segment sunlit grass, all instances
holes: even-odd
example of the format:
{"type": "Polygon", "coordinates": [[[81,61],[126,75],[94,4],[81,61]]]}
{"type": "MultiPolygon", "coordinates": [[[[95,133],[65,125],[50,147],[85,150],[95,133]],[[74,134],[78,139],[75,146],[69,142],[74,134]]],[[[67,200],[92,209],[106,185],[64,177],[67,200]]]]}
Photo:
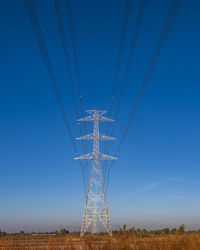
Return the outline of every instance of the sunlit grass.
{"type": "Polygon", "coordinates": [[[0,239],[0,249],[5,250],[17,249],[21,250],[28,249],[68,249],[73,250],[79,249],[86,250],[90,250],[94,249],[99,250],[114,250],[112,249],[121,250],[129,250],[127,249],[143,250],[196,250],[200,249],[200,234],[191,234],[159,236],[141,237],[129,234],[123,233],[125,234],[118,234],[111,238],[105,235],[94,236],[90,235],[80,238],[76,236],[71,235],[67,236],[36,236],[26,235],[22,236],[18,235],[14,236],[5,236],[0,239]]]}

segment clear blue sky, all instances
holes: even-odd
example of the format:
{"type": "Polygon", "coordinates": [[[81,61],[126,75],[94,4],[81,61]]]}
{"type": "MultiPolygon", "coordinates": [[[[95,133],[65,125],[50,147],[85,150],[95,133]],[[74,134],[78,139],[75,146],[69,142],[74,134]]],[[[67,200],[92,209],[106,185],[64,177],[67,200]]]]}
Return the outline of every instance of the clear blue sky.
{"type": "MultiPolygon", "coordinates": [[[[183,1],[182,5],[148,86],[126,140],[119,155],[119,159],[112,169],[108,194],[108,201],[113,227],[125,224],[131,226],[151,228],[170,227],[185,223],[187,228],[200,228],[200,201],[199,197],[200,183],[200,76],[199,72],[200,44],[199,26],[200,22],[200,2],[195,0],[183,1]]],[[[73,159],[74,153],[55,98],[26,9],[22,0],[16,1],[0,1],[0,29],[1,33],[0,44],[1,65],[0,82],[0,228],[11,231],[24,229],[28,231],[55,230],[61,225],[75,231],[80,229],[84,205],[84,194],[80,167],[73,159]]],[[[119,45],[125,0],[91,1],[73,0],[72,8],[81,82],[86,109],[108,109],[111,100],[112,84],[119,45]]],[[[119,119],[116,124],[115,137],[120,138],[131,109],[140,87],[147,67],[160,34],[163,23],[167,15],[171,1],[147,0],[141,29],[136,46],[136,51],[128,81],[119,119]]],[[[66,109],[70,119],[74,137],[79,136],[63,53],[53,1],[44,1],[34,0],[35,5],[55,71],[66,109]]],[[[131,29],[134,27],[138,1],[132,1],[120,78],[122,78],[131,40],[131,29]]],[[[69,37],[68,21],[64,5],[62,5],[67,33],[69,37]]],[[[68,46],[71,54],[71,44],[69,39],[68,46]]]]}

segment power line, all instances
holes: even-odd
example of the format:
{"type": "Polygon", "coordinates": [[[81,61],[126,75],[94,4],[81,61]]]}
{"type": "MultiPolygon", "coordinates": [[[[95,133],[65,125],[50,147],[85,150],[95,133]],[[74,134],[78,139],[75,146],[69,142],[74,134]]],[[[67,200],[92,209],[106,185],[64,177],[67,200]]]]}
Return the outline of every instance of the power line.
{"type": "Polygon", "coordinates": [[[78,104],[76,100],[75,86],[72,74],[72,71],[70,63],[70,59],[67,47],[67,41],[65,32],[64,27],[63,21],[60,4],[60,0],[54,0],[54,2],[56,10],[57,17],[59,29],[60,31],[62,44],[64,51],[65,60],[68,72],[69,73],[70,85],[72,91],[72,95],[75,107],[76,115],[78,119],[79,117],[79,113],[78,104]]]}
{"type": "MultiPolygon", "coordinates": [[[[163,27],[162,31],[153,55],[149,65],[146,72],[141,88],[135,103],[133,106],[129,119],[121,138],[117,148],[116,154],[115,155],[117,156],[126,137],[134,118],[142,98],[146,89],[157,63],[168,35],[173,24],[176,16],[180,8],[182,0],[173,0],[171,7],[166,20],[163,27]]],[[[114,164],[115,163],[111,164],[109,168],[111,168],[114,164]]],[[[108,184],[109,180],[107,180],[108,184]]]]}
{"type": "Polygon", "coordinates": [[[71,128],[69,124],[68,118],[64,108],[59,89],[53,69],[44,40],[40,25],[33,5],[32,0],[24,0],[25,5],[29,16],[31,21],[32,26],[36,36],[42,56],[48,72],[50,80],[52,84],[54,92],[56,96],[57,101],[66,127],[72,143],[75,153],[78,153],[77,150],[75,143],[73,139],[71,128]]]}
{"type": "Polygon", "coordinates": [[[117,87],[117,82],[119,74],[120,67],[122,58],[124,45],[125,39],[126,30],[128,21],[129,14],[130,10],[130,6],[131,2],[130,0],[126,0],[125,12],[124,17],[122,28],[122,32],[120,42],[119,50],[117,60],[116,67],[114,75],[113,85],[112,94],[111,102],[109,112],[109,116],[111,116],[113,105],[116,93],[117,87]]]}
{"type": "MultiPolygon", "coordinates": [[[[124,17],[123,18],[122,27],[121,36],[118,53],[116,66],[114,74],[113,84],[111,100],[109,111],[108,113],[109,117],[111,117],[113,106],[116,94],[117,86],[117,82],[119,74],[121,63],[122,58],[123,54],[123,50],[125,41],[125,38],[127,26],[130,10],[131,2],[130,0],[126,0],[124,17]]],[[[107,141],[105,143],[105,147],[104,151],[107,155],[110,147],[110,143],[111,142],[107,141]]],[[[104,163],[105,180],[106,180],[107,170],[107,166],[108,164],[106,160],[104,163]]],[[[105,134],[107,134],[110,127],[110,124],[107,124],[105,134]]]]}
{"type": "MultiPolygon", "coordinates": [[[[72,46],[73,53],[75,66],[76,79],[77,79],[78,92],[80,104],[81,115],[84,116],[84,111],[83,96],[81,88],[80,78],[79,69],[78,59],[77,52],[77,48],[75,40],[74,30],[72,14],[71,1],[72,0],[66,0],[66,5],[69,18],[69,23],[70,31],[72,46]]],[[[82,145],[83,151],[84,153],[87,149],[87,143],[85,140],[82,145]]],[[[83,128],[85,135],[87,132],[87,128],[85,124],[81,124],[81,125],[83,128]]],[[[89,162],[87,162],[86,167],[88,163],[89,162]]],[[[87,170],[85,167],[85,171],[87,170]]],[[[63,30],[64,32],[64,27],[63,30]]],[[[61,14],[61,11],[60,12],[61,14]]]]}
{"type": "Polygon", "coordinates": [[[110,168],[111,170],[110,166],[108,166],[107,177],[106,175],[107,178],[105,182],[105,186],[106,194],[108,192],[108,188],[110,175],[110,168]]]}
{"type": "MultiPolygon", "coordinates": [[[[135,50],[135,48],[140,29],[143,17],[146,0],[141,0],[140,3],[138,13],[136,19],[136,23],[134,27],[133,33],[130,50],[123,79],[122,81],[122,85],[120,93],[119,100],[117,105],[117,109],[114,116],[115,120],[117,120],[119,115],[121,105],[123,97],[127,82],[129,72],[130,72],[131,65],[135,50]]],[[[113,105],[114,101],[114,97],[116,93],[117,85],[117,79],[119,72],[120,64],[122,55],[122,51],[124,44],[125,36],[125,32],[127,24],[130,6],[130,2],[128,0],[127,2],[125,16],[123,27],[122,36],[120,44],[119,54],[117,64],[114,80],[114,84],[113,91],[112,100],[109,114],[111,115],[113,105]]],[[[107,155],[109,153],[110,145],[109,141],[105,149],[107,155]]],[[[115,126],[112,126],[111,135],[112,136],[114,132],[115,126]]],[[[106,170],[107,168],[107,161],[106,163],[106,170]]]]}
{"type": "MultiPolygon", "coordinates": [[[[132,40],[130,50],[128,57],[128,61],[126,67],[124,76],[122,81],[122,85],[120,93],[119,100],[117,105],[117,109],[115,113],[114,119],[117,120],[119,115],[121,105],[123,97],[127,82],[129,72],[130,72],[132,60],[134,55],[135,49],[136,44],[140,29],[143,17],[146,0],[141,0],[140,3],[135,26],[133,32],[132,40]]],[[[114,132],[115,126],[113,126],[111,132],[111,136],[112,136],[114,132]]],[[[109,144],[108,147],[109,149],[109,144]]]]}
{"type": "MultiPolygon", "coordinates": [[[[73,148],[76,154],[78,154],[77,148],[73,138],[71,129],[67,115],[63,104],[58,85],[56,79],[55,75],[46,46],[42,32],[41,28],[32,0],[24,0],[25,6],[31,22],[32,26],[33,29],[37,39],[42,57],[46,66],[50,81],[52,84],[54,92],[55,93],[58,104],[61,111],[62,117],[64,121],[65,126],[69,135],[73,148]]],[[[86,189],[84,185],[85,192],[86,194],[86,189]]]]}
{"type": "MultiPolygon", "coordinates": [[[[72,70],[70,62],[70,58],[67,46],[67,39],[64,26],[61,8],[60,4],[60,0],[54,0],[55,7],[56,11],[58,24],[60,32],[63,49],[64,51],[65,61],[69,75],[70,85],[72,93],[73,100],[75,107],[76,114],[76,118],[79,119],[79,112],[78,103],[76,99],[76,95],[75,84],[73,78],[72,70]]],[[[80,145],[83,147],[83,151],[85,151],[86,147],[86,142],[83,142],[85,143],[80,145]]],[[[80,130],[80,134],[83,135],[82,126],[82,125],[79,126],[80,130]]],[[[83,109],[81,108],[82,116],[83,114],[83,109]]],[[[86,132],[85,125],[84,127],[84,132],[86,132]]],[[[80,86],[78,88],[80,92],[80,86]]],[[[79,85],[81,84],[77,84],[79,85]]],[[[82,105],[81,106],[82,108],[82,105]]]]}
{"type": "Polygon", "coordinates": [[[160,37],[156,48],[153,55],[143,81],[139,94],[133,107],[131,112],[130,117],[123,133],[122,137],[118,146],[117,153],[118,153],[125,139],[131,124],[135,116],[138,107],[140,103],[146,89],[151,77],[159,58],[163,47],[173,24],[176,16],[181,5],[182,0],[174,0],[172,4],[166,20],[160,37]]]}
{"type": "MultiPolygon", "coordinates": [[[[128,60],[126,67],[125,73],[122,82],[122,87],[120,93],[119,99],[116,112],[114,117],[117,121],[119,114],[121,105],[123,97],[127,82],[129,72],[130,72],[132,60],[134,55],[136,43],[140,29],[143,17],[145,5],[146,4],[146,0],[141,0],[137,16],[136,23],[133,33],[133,34],[130,51],[129,53],[128,60]]],[[[113,129],[114,131],[114,126],[113,129]]],[[[113,131],[112,132],[113,134],[113,131]]]]}
{"type": "Polygon", "coordinates": [[[79,69],[77,53],[77,48],[75,40],[74,30],[73,23],[72,13],[71,4],[71,0],[66,0],[66,4],[69,17],[70,32],[71,36],[72,45],[74,58],[75,65],[75,69],[76,75],[78,86],[78,90],[80,101],[80,105],[82,114],[82,116],[84,112],[83,97],[83,96],[81,88],[80,78],[79,69]]]}
{"type": "MultiPolygon", "coordinates": [[[[121,63],[122,58],[123,54],[123,50],[125,41],[125,38],[127,26],[130,10],[131,2],[130,0],[126,0],[124,17],[123,18],[122,27],[121,36],[118,53],[116,66],[114,74],[113,83],[112,93],[110,106],[108,114],[110,118],[111,117],[113,106],[116,94],[117,86],[117,82],[119,74],[121,63]]],[[[107,159],[104,163],[104,169],[103,169],[105,181],[106,182],[107,172],[107,168],[108,164],[107,159]]],[[[109,150],[109,149],[111,145],[109,141],[106,141],[104,150],[105,154],[108,154],[109,150]]],[[[110,127],[110,124],[107,124],[105,132],[105,134],[107,134],[110,127]]],[[[106,188],[106,183],[105,185],[106,188]]]]}

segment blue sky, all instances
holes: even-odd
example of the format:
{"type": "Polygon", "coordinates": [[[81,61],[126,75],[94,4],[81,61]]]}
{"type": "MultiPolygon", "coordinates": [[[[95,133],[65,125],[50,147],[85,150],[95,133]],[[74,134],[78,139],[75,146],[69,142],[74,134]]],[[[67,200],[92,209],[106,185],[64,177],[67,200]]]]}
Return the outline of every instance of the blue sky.
{"type": "MultiPolygon", "coordinates": [[[[199,72],[200,42],[199,28],[200,20],[200,2],[193,0],[189,1],[183,0],[182,5],[165,45],[158,63],[150,81],[126,140],[119,154],[119,159],[111,171],[108,195],[108,201],[113,227],[124,225],[149,228],[172,227],[184,223],[187,228],[199,228],[200,216],[199,212],[200,208],[199,192],[200,188],[200,135],[199,131],[200,123],[200,76],[199,72]]],[[[74,154],[44,63],[23,2],[24,1],[0,1],[0,28],[1,32],[0,47],[1,60],[0,91],[0,228],[11,231],[24,229],[28,231],[55,230],[61,225],[73,230],[79,230],[81,223],[84,206],[84,194],[80,166],[73,160],[74,154]]],[[[124,0],[110,1],[73,0],[72,11],[84,104],[86,109],[108,109],[111,101],[112,86],[118,51],[125,4],[124,0]]],[[[131,108],[137,95],[169,9],[171,1],[147,0],[141,29],[138,39],[119,118],[116,124],[115,137],[119,139],[127,122],[131,108]]],[[[62,95],[63,101],[70,120],[74,137],[79,136],[69,82],[65,64],[53,1],[44,1],[34,0],[35,6],[62,95]]],[[[132,1],[119,80],[120,85],[126,63],[139,1],[132,1]]],[[[65,18],[66,32],[69,38],[68,43],[74,75],[74,64],[66,10],[62,0],[62,8],[65,18]]]]}

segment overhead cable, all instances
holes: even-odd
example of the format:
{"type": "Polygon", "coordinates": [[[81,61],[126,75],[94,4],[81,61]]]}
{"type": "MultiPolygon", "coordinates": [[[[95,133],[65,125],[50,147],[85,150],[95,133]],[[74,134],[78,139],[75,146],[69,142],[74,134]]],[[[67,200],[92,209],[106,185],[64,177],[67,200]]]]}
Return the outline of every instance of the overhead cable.
{"type": "MultiPolygon", "coordinates": [[[[142,85],[135,103],[132,108],[129,119],[121,138],[116,151],[115,156],[117,156],[126,137],[133,121],[138,108],[145,91],[150,80],[153,72],[155,68],[161,53],[164,45],[168,36],[172,26],[175,20],[175,18],[180,8],[182,0],[173,0],[171,7],[166,20],[163,27],[162,31],[153,55],[149,65],[146,72],[142,85]]],[[[108,168],[110,169],[114,164],[114,161],[108,168]]],[[[109,182],[109,178],[107,181],[107,186],[109,182]]]]}
{"type": "Polygon", "coordinates": [[[143,96],[151,77],[153,72],[155,68],[161,53],[164,45],[169,34],[171,28],[174,22],[176,16],[181,5],[182,0],[173,0],[171,7],[166,20],[164,24],[163,29],[156,47],[154,51],[154,53],[146,72],[142,85],[135,103],[133,106],[129,119],[122,136],[117,149],[117,153],[118,153],[126,137],[132,123],[135,117],[136,112],[143,96]]]}
{"type": "MultiPolygon", "coordinates": [[[[74,30],[72,14],[71,1],[72,0],[68,0],[64,1],[66,2],[67,11],[69,18],[69,23],[72,46],[73,53],[75,66],[76,80],[77,78],[78,94],[80,103],[80,107],[81,115],[84,116],[84,111],[83,96],[81,88],[80,76],[79,72],[79,68],[77,52],[77,48],[75,40],[74,30]]],[[[87,149],[87,144],[89,144],[85,141],[81,144],[82,146],[84,154],[85,153],[87,149]]],[[[87,134],[87,129],[86,125],[81,123],[80,126],[82,126],[85,134],[87,134]]],[[[63,27],[63,34],[65,37],[64,26],[65,25],[62,25],[63,27]]],[[[60,11],[61,19],[62,21],[61,9],[60,11]]],[[[67,49],[65,45],[65,50],[67,49]]],[[[88,161],[86,165],[89,163],[88,161]]],[[[65,43],[66,45],[66,40],[65,43]]],[[[67,58],[66,59],[67,61],[67,58]]],[[[82,134],[82,131],[81,132],[82,134]]]]}
{"type": "Polygon", "coordinates": [[[56,96],[57,101],[66,127],[71,140],[71,142],[75,152],[78,153],[77,150],[76,146],[73,139],[71,128],[69,124],[68,118],[64,108],[59,89],[50,59],[48,53],[46,46],[41,29],[32,1],[33,0],[24,0],[25,5],[29,16],[31,21],[32,26],[36,36],[42,56],[48,72],[49,77],[53,87],[54,92],[56,96]]]}
{"type": "MultiPolygon", "coordinates": [[[[72,93],[73,100],[75,107],[76,114],[76,118],[77,120],[80,118],[79,111],[78,103],[76,97],[76,92],[75,83],[73,77],[69,54],[67,46],[67,39],[64,26],[61,8],[60,1],[61,0],[54,0],[55,7],[56,9],[57,19],[61,37],[62,44],[64,52],[66,67],[67,65],[67,69],[69,76],[69,81],[72,93]]],[[[85,125],[84,127],[81,123],[79,127],[80,128],[80,132],[81,136],[83,135],[82,126],[83,126],[85,134],[86,132],[85,125]]],[[[82,144],[81,145],[83,148],[84,153],[85,153],[87,142],[85,142],[82,144]]],[[[83,111],[82,106],[81,104],[81,112],[83,116],[83,111]]],[[[80,87],[78,83],[78,88],[79,92],[80,92],[80,87]]],[[[72,25],[71,23],[70,27],[72,25]]],[[[78,65],[77,66],[78,68],[78,65]]]]}
{"type": "Polygon", "coordinates": [[[82,114],[83,116],[84,111],[83,96],[81,88],[80,77],[79,70],[78,59],[77,52],[77,48],[75,40],[74,30],[72,14],[71,1],[72,0],[66,0],[66,4],[69,17],[69,22],[70,30],[72,45],[73,52],[75,65],[75,69],[76,75],[78,86],[78,90],[80,101],[80,105],[82,114]]]}
{"type": "MultiPolygon", "coordinates": [[[[140,2],[138,12],[136,19],[136,23],[134,27],[133,32],[130,50],[128,56],[128,60],[126,66],[124,75],[122,81],[122,86],[120,92],[119,100],[117,103],[117,107],[114,118],[116,121],[118,118],[120,109],[124,93],[126,87],[127,81],[131,66],[135,50],[135,48],[141,25],[143,17],[146,0],[140,0],[140,2]]],[[[121,61],[123,48],[124,47],[125,33],[126,28],[128,20],[128,17],[130,9],[130,1],[127,0],[126,4],[126,8],[124,22],[123,24],[122,35],[120,43],[119,55],[118,56],[117,65],[114,77],[114,82],[113,86],[112,99],[110,107],[109,115],[111,116],[111,114],[116,93],[117,85],[117,80],[118,78],[121,61]]],[[[105,153],[108,154],[111,145],[109,141],[105,147],[105,153]]],[[[112,126],[111,135],[112,136],[114,132],[115,126],[112,126]]],[[[107,163],[106,161],[106,173],[107,171],[107,163]]],[[[108,128],[107,126],[107,130],[108,132],[108,128]]]]}
{"type": "MultiPolygon", "coordinates": [[[[113,83],[112,93],[110,106],[108,112],[108,116],[111,117],[115,98],[116,95],[117,85],[119,74],[121,63],[122,58],[123,54],[123,50],[125,41],[125,38],[128,21],[130,11],[131,1],[132,0],[126,0],[124,16],[123,18],[121,35],[118,53],[117,58],[116,66],[114,74],[113,83]]],[[[104,145],[105,143],[104,153],[107,155],[111,144],[110,142],[105,142],[104,145]]],[[[108,164],[107,160],[104,163],[104,177],[106,183],[107,169],[108,164]]],[[[109,129],[111,125],[107,123],[106,127],[105,134],[107,134],[109,129]]]]}
{"type": "Polygon", "coordinates": [[[56,79],[55,75],[46,46],[42,32],[40,25],[32,0],[24,0],[24,1],[26,8],[28,14],[35,34],[39,45],[40,51],[44,61],[49,77],[51,83],[60,109],[65,126],[69,135],[72,146],[76,154],[78,154],[77,148],[73,138],[72,132],[67,115],[65,111],[64,104],[63,104],[58,85],[56,79]]]}
{"type": "Polygon", "coordinates": [[[70,58],[69,53],[67,47],[67,41],[65,32],[64,27],[63,21],[60,4],[60,0],[54,0],[55,5],[56,9],[57,18],[58,22],[58,24],[61,36],[62,44],[64,51],[65,60],[68,72],[69,73],[70,85],[72,91],[72,95],[75,107],[75,108],[77,119],[80,118],[79,115],[79,111],[78,104],[76,100],[75,84],[73,79],[71,66],[70,63],[70,58]]]}
{"type": "MultiPolygon", "coordinates": [[[[130,51],[129,52],[127,64],[125,70],[124,76],[122,81],[122,85],[116,111],[115,114],[114,119],[117,120],[119,115],[121,105],[125,90],[129,73],[130,71],[133,58],[135,50],[136,43],[140,29],[143,17],[146,0],[140,0],[140,3],[138,13],[137,15],[135,27],[134,27],[132,39],[130,51]]],[[[113,129],[114,131],[114,126],[113,129]]],[[[113,131],[112,132],[113,134],[113,131]]]]}
{"type": "Polygon", "coordinates": [[[116,67],[114,75],[113,86],[112,93],[111,102],[108,115],[111,116],[114,100],[116,95],[117,85],[117,79],[118,81],[120,67],[123,54],[123,50],[125,41],[126,29],[127,29],[128,17],[129,17],[131,1],[130,0],[126,0],[126,2],[124,18],[122,26],[122,30],[120,42],[118,54],[117,59],[116,67]]]}

